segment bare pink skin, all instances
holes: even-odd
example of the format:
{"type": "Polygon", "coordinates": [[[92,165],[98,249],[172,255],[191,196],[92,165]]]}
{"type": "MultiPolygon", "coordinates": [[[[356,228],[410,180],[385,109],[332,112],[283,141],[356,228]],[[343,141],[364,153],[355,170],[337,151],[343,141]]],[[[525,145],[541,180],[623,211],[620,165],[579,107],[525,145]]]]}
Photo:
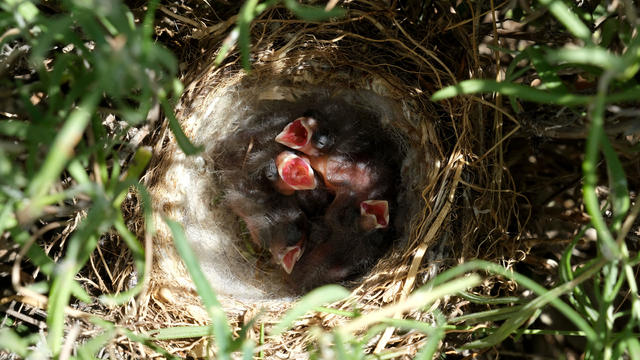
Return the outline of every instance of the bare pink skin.
{"type": "Polygon", "coordinates": [[[375,187],[378,180],[370,165],[365,162],[346,159],[343,157],[334,157],[326,156],[310,157],[310,161],[312,166],[317,172],[323,176],[325,184],[328,189],[336,194],[336,199],[333,203],[343,201],[348,198],[355,197],[355,201],[360,204],[361,215],[360,228],[366,231],[388,227],[389,223],[389,210],[388,201],[384,200],[370,199],[371,196],[375,196],[375,187]]]}
{"type": "Polygon", "coordinates": [[[385,200],[365,200],[360,203],[360,205],[362,220],[361,225],[363,229],[368,230],[388,227],[389,221],[389,213],[388,202],[385,200]]]}
{"type": "Polygon", "coordinates": [[[311,156],[317,156],[319,153],[312,144],[311,139],[314,131],[317,127],[317,122],[315,119],[308,117],[300,117],[290,123],[276,136],[275,141],[288,147],[311,156]]]}
{"type": "Polygon", "coordinates": [[[312,168],[321,174],[328,189],[336,193],[346,191],[353,192],[360,201],[367,200],[369,194],[374,184],[374,180],[369,167],[365,162],[353,161],[341,157],[325,156],[309,157],[312,168]]]}
{"type": "Polygon", "coordinates": [[[281,193],[287,195],[293,194],[295,190],[310,190],[315,189],[317,185],[314,174],[314,171],[308,159],[285,150],[276,157],[276,164],[280,178],[278,182],[275,185],[277,190],[281,193]]]}

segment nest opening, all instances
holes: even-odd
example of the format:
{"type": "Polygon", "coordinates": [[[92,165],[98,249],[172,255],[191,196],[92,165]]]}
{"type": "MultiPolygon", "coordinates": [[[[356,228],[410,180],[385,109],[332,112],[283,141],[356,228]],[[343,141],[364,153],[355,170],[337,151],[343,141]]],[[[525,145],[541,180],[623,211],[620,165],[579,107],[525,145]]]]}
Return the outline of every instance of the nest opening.
{"type": "MultiPolygon", "coordinates": [[[[411,179],[409,173],[425,165],[412,163],[416,158],[406,140],[408,136],[394,125],[405,121],[401,104],[367,89],[349,89],[309,84],[295,84],[281,78],[274,78],[270,82],[256,81],[257,76],[238,75],[240,81],[219,89],[205,105],[210,109],[202,109],[208,116],[194,116],[182,122],[195,144],[204,144],[204,151],[196,157],[185,157],[178,151],[172,152],[164,165],[164,179],[151,189],[164,213],[178,216],[207,276],[218,293],[236,301],[249,301],[287,299],[322,283],[358,279],[372,268],[375,262],[392,248],[400,249],[408,243],[408,219],[416,215],[410,211],[421,207],[419,198],[409,192],[411,179]],[[333,236],[343,236],[326,248],[321,245],[305,247],[298,263],[297,274],[286,276],[272,265],[271,256],[263,250],[278,236],[281,225],[259,203],[261,194],[267,192],[269,211],[277,213],[293,199],[296,209],[301,208],[309,223],[306,235],[327,236],[326,206],[336,207],[335,193],[322,205],[323,199],[318,200],[319,189],[301,193],[308,198],[281,195],[269,185],[263,192],[265,165],[287,147],[275,142],[273,138],[285,125],[311,109],[323,108],[340,118],[338,140],[348,148],[361,147],[374,153],[364,163],[371,167],[379,166],[374,159],[390,162],[393,169],[371,170],[394,175],[375,184],[370,196],[389,196],[391,226],[387,229],[370,231],[364,236],[351,230],[355,208],[342,206],[332,212],[333,236]],[[270,225],[265,231],[266,245],[250,242],[250,222],[257,217],[270,225]],[[327,261],[314,258],[313,252],[330,251],[343,262],[337,270],[326,265],[327,261]],[[357,116],[366,118],[347,129],[343,128],[343,121],[357,116]],[[348,143],[351,137],[350,132],[358,132],[358,142],[348,143]],[[171,183],[173,195],[164,187],[171,183]],[[295,286],[298,282],[309,286],[295,286]]],[[[358,281],[342,283],[353,287],[358,281]]]]}

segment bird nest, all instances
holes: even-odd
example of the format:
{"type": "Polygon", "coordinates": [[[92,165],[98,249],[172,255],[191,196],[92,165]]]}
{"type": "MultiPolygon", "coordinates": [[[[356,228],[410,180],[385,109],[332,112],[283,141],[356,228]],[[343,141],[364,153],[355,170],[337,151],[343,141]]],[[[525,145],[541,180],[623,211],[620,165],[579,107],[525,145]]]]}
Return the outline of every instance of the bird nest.
{"type": "MultiPolygon", "coordinates": [[[[217,163],[225,150],[220,148],[222,141],[248,125],[247,120],[264,101],[290,103],[315,97],[338,100],[368,108],[392,134],[403,155],[398,185],[398,205],[406,214],[397,226],[393,246],[365,275],[342,284],[352,291],[349,298],[332,306],[339,309],[356,308],[365,313],[407,297],[414,290],[441,271],[471,257],[512,262],[518,249],[517,239],[504,235],[515,206],[508,173],[502,171],[500,144],[501,129],[486,130],[495,123],[488,117],[500,107],[480,98],[466,97],[435,103],[428,99],[435,90],[479,74],[485,67],[477,50],[474,18],[465,19],[436,3],[420,9],[415,17],[392,11],[381,1],[362,1],[347,4],[347,16],[323,23],[301,22],[279,7],[267,12],[252,24],[251,72],[242,69],[239,58],[232,53],[219,67],[212,63],[229,30],[232,20],[199,32],[200,42],[209,48],[203,52],[183,55],[193,59],[185,78],[189,83],[176,109],[176,116],[189,139],[204,150],[195,156],[186,156],[165,124],[153,139],[154,159],[145,177],[153,202],[153,210],[157,231],[153,240],[153,264],[148,287],[128,321],[137,328],[145,329],[205,323],[208,318],[187,272],[174,247],[171,233],[163,221],[164,216],[180,222],[232,325],[240,327],[259,312],[267,331],[297,299],[281,280],[280,274],[257,266],[253,254],[245,250],[246,240],[240,220],[226,206],[217,163]]],[[[315,313],[299,319],[291,330],[276,339],[269,339],[262,348],[268,355],[305,353],[306,330],[315,324],[329,329],[345,321],[340,315],[315,313]]],[[[410,357],[419,338],[413,334],[389,334],[376,338],[370,348],[404,348],[410,357]]],[[[173,352],[197,357],[204,355],[206,339],[192,339],[164,343],[173,352]]],[[[143,229],[136,201],[129,202],[132,228],[143,229]]],[[[448,314],[460,307],[460,301],[453,297],[435,305],[448,314]]],[[[428,312],[414,311],[406,316],[422,320],[431,318],[428,312]]],[[[504,286],[495,280],[485,288],[504,286]]]]}

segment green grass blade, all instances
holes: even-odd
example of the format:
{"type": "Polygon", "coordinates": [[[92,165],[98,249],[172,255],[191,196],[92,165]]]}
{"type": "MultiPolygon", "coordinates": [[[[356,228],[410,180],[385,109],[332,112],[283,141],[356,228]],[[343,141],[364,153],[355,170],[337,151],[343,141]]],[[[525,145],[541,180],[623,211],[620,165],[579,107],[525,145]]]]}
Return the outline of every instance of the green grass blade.
{"type": "Polygon", "coordinates": [[[26,358],[29,353],[29,342],[17,334],[11,329],[7,328],[0,328],[0,349],[16,354],[22,358],[26,358]]]}
{"type": "Polygon", "coordinates": [[[625,340],[627,351],[627,353],[630,358],[631,359],[636,360],[640,360],[640,342],[637,337],[629,337],[625,340]]]}
{"type": "Polygon", "coordinates": [[[198,260],[193,251],[189,245],[183,230],[180,224],[170,219],[166,218],[164,220],[171,230],[173,237],[175,246],[190,274],[204,305],[206,310],[210,316],[212,323],[213,332],[218,349],[218,356],[221,358],[228,358],[229,354],[228,350],[232,341],[232,333],[225,313],[213,289],[202,271],[198,260]]]}
{"type": "MultiPolygon", "coordinates": [[[[40,271],[48,276],[52,276],[56,265],[54,261],[48,256],[42,248],[35,244],[32,244],[27,251],[27,255],[33,264],[39,267],[40,271]]],[[[73,296],[86,303],[91,303],[92,299],[78,283],[74,282],[73,281],[71,289],[73,296]]],[[[10,232],[11,237],[14,241],[22,246],[26,244],[29,239],[30,235],[22,229],[13,228],[10,232]]]]}
{"type": "Polygon", "coordinates": [[[434,327],[434,331],[429,334],[426,342],[419,351],[416,355],[415,360],[430,360],[435,358],[435,355],[439,348],[440,343],[444,337],[445,333],[444,328],[440,326],[434,327]]]}
{"type": "Polygon", "coordinates": [[[344,16],[346,12],[342,8],[336,7],[328,11],[321,7],[309,6],[301,4],[295,0],[284,0],[285,6],[290,10],[298,17],[303,20],[312,22],[315,21],[323,21],[332,18],[340,17],[344,16]]]}
{"type": "Polygon", "coordinates": [[[340,360],[346,360],[350,358],[347,352],[346,336],[338,329],[332,332],[333,344],[335,359],[340,360]]]}
{"type": "Polygon", "coordinates": [[[500,321],[506,319],[511,316],[515,312],[522,310],[522,306],[508,306],[489,310],[481,311],[455,317],[449,320],[453,323],[463,322],[467,323],[475,323],[489,321],[500,321]]]}
{"type": "Polygon", "coordinates": [[[605,98],[603,93],[600,92],[595,98],[593,109],[591,113],[591,124],[586,142],[585,157],[582,166],[583,174],[584,178],[583,183],[583,195],[585,207],[591,218],[591,223],[596,230],[598,235],[598,244],[604,256],[609,260],[614,260],[619,258],[621,254],[619,249],[600,211],[598,198],[596,194],[596,188],[598,180],[597,169],[597,165],[599,161],[599,152],[604,134],[603,126],[604,124],[605,98]]]}
{"type": "Polygon", "coordinates": [[[254,358],[253,353],[254,355],[255,346],[254,342],[250,340],[245,340],[242,345],[242,359],[245,360],[251,360],[254,358]]]}
{"type": "Polygon", "coordinates": [[[282,317],[277,325],[273,328],[271,333],[276,336],[280,334],[284,331],[290,328],[294,321],[309,311],[319,306],[331,303],[345,298],[349,295],[349,291],[342,287],[337,285],[328,285],[315,289],[304,296],[282,317]]]}
{"type": "Polygon", "coordinates": [[[204,305],[207,310],[217,307],[221,307],[213,289],[202,271],[198,260],[193,251],[189,245],[181,225],[175,221],[168,218],[164,218],[171,231],[174,238],[174,244],[178,252],[183,260],[202,299],[204,305]]]}
{"type": "Polygon", "coordinates": [[[13,213],[15,201],[11,200],[7,200],[4,204],[0,205],[0,234],[4,233],[6,229],[14,227],[17,225],[17,221],[13,213]]]}
{"type": "MultiPolygon", "coordinates": [[[[506,269],[499,265],[485,261],[479,260],[475,260],[470,262],[461,264],[440,274],[425,286],[431,284],[435,285],[451,281],[455,277],[460,276],[470,271],[485,271],[503,276],[508,279],[515,281],[522,286],[532,291],[538,295],[547,294],[549,291],[534,281],[527,277],[518,273],[506,269]]],[[[561,285],[563,286],[554,289],[554,296],[549,297],[549,302],[574,323],[580,330],[584,331],[589,341],[597,341],[597,334],[589,324],[582,316],[557,297],[561,294],[570,290],[570,286],[561,285]]],[[[580,281],[574,281],[572,287],[589,278],[602,267],[603,262],[599,261],[580,274],[580,281]]]]}
{"type": "Polygon", "coordinates": [[[541,46],[532,46],[527,48],[524,52],[531,61],[538,75],[542,81],[542,90],[557,91],[561,93],[566,93],[568,90],[558,75],[557,68],[553,67],[544,56],[541,46]]]}
{"type": "Polygon", "coordinates": [[[95,92],[88,95],[76,109],[71,114],[56,137],[48,153],[42,166],[29,185],[27,192],[31,198],[31,204],[29,205],[30,215],[34,217],[40,214],[41,206],[39,199],[48,192],[52,184],[56,180],[73,153],[74,147],[81,139],[85,129],[93,113],[99,98],[99,93],[95,92]]]}
{"type": "Polygon", "coordinates": [[[587,44],[591,44],[591,31],[569,7],[561,0],[538,0],[541,4],[547,7],[557,20],[567,28],[573,35],[582,40],[587,44]]]}
{"type": "Polygon", "coordinates": [[[54,269],[52,285],[50,291],[47,312],[47,324],[49,328],[47,339],[53,354],[57,356],[60,349],[65,321],[65,309],[69,302],[72,289],[75,283],[74,277],[85,263],[97,245],[98,234],[102,233],[107,230],[107,226],[112,220],[104,199],[96,198],[94,205],[89,211],[86,217],[68,241],[67,251],[64,258],[54,269]]]}
{"type": "Polygon", "coordinates": [[[557,64],[564,63],[587,65],[596,66],[604,70],[615,69],[622,69],[624,66],[622,59],[603,48],[595,47],[590,47],[588,48],[574,48],[551,50],[547,53],[546,58],[549,62],[557,64]]]}
{"type": "Polygon", "coordinates": [[[177,119],[176,118],[172,108],[166,98],[162,97],[160,100],[163,110],[165,114],[168,119],[169,127],[174,135],[177,143],[182,151],[187,155],[193,155],[199,153],[202,149],[202,147],[193,145],[186,135],[183,132],[177,119]]]}
{"type": "Polygon", "coordinates": [[[81,346],[77,348],[78,358],[85,360],[89,360],[96,359],[97,354],[109,341],[115,337],[116,333],[115,329],[109,329],[104,332],[92,338],[81,346]]]}
{"type": "Polygon", "coordinates": [[[423,333],[428,335],[432,334],[435,330],[437,326],[435,325],[420,321],[411,319],[405,319],[387,318],[383,319],[382,323],[401,329],[409,331],[415,330],[423,333]]]}
{"type": "Polygon", "coordinates": [[[134,332],[127,329],[119,327],[117,330],[122,333],[126,336],[131,340],[137,343],[142,344],[148,347],[157,352],[167,359],[180,360],[180,358],[171,354],[163,348],[155,344],[149,337],[134,333],[134,332]]]}
{"type": "Polygon", "coordinates": [[[236,43],[239,37],[240,32],[238,27],[235,27],[224,40],[217,53],[214,63],[218,67],[226,57],[231,49],[236,43]]]}
{"type": "Polygon", "coordinates": [[[536,309],[525,309],[523,308],[505,321],[495,332],[484,338],[470,342],[459,348],[462,349],[470,349],[485,348],[494,346],[513,334],[523,324],[535,313],[536,309]]]}
{"type": "MultiPolygon", "coordinates": [[[[581,285],[576,285],[568,295],[569,301],[582,315],[586,317],[589,322],[594,323],[598,317],[598,313],[594,308],[590,297],[586,295],[581,285]]],[[[576,275],[573,270],[571,263],[571,259],[573,251],[578,242],[584,235],[587,229],[585,226],[580,231],[574,238],[570,244],[564,252],[559,265],[559,276],[562,282],[565,283],[573,280],[576,275]]]]}
{"type": "Polygon", "coordinates": [[[117,219],[113,225],[127,245],[131,252],[133,257],[137,273],[136,285],[132,288],[119,294],[113,295],[104,294],[99,297],[100,301],[109,306],[115,306],[120,305],[128,301],[142,291],[145,284],[144,278],[148,275],[145,272],[145,254],[144,249],[134,234],[129,231],[125,224],[121,214],[119,214],[117,219]]]}
{"type": "Polygon", "coordinates": [[[503,297],[495,298],[473,294],[466,292],[461,292],[457,294],[462,298],[470,301],[474,303],[481,304],[494,305],[520,303],[524,302],[525,300],[521,298],[512,296],[510,297],[503,297]]]}
{"type": "Polygon", "coordinates": [[[144,185],[137,183],[133,186],[135,186],[137,190],[140,197],[140,204],[142,208],[145,222],[145,231],[147,235],[153,237],[155,234],[155,225],[153,219],[153,213],[151,196],[144,185]]]}
{"type": "Polygon", "coordinates": [[[243,5],[239,12],[237,20],[238,38],[238,44],[240,51],[242,67],[247,71],[251,70],[250,55],[250,27],[252,22],[256,15],[255,13],[258,0],[247,0],[243,5]]]}
{"type": "Polygon", "coordinates": [[[144,146],[137,149],[134,155],[133,160],[129,163],[129,167],[126,173],[125,180],[138,180],[149,163],[151,159],[152,155],[152,148],[148,146],[144,146]]]}
{"type": "Polygon", "coordinates": [[[57,267],[56,274],[53,278],[52,285],[50,290],[49,299],[47,310],[47,323],[48,327],[47,342],[54,356],[58,355],[61,349],[65,319],[65,309],[69,302],[71,291],[71,285],[74,281],[78,264],[75,262],[79,255],[81,248],[80,240],[72,238],[67,249],[67,255],[57,267]]]}
{"type": "Polygon", "coordinates": [[[455,279],[445,282],[437,286],[433,286],[429,283],[415,291],[403,301],[389,305],[354,319],[342,326],[343,331],[348,333],[353,332],[360,331],[378,323],[385,321],[399,313],[402,313],[406,311],[424,308],[430,305],[435,301],[445,296],[454,294],[460,291],[466,290],[480,283],[481,279],[477,274],[470,274],[467,276],[455,279]]]}
{"type": "Polygon", "coordinates": [[[212,333],[212,327],[209,325],[205,326],[182,326],[158,329],[149,331],[149,336],[155,340],[173,340],[177,339],[198,338],[208,336],[212,333]]]}
{"type": "Polygon", "coordinates": [[[68,172],[75,179],[78,184],[82,185],[89,186],[93,184],[86,170],[82,165],[78,159],[74,159],[70,161],[70,162],[67,168],[68,172]]]}
{"type": "Polygon", "coordinates": [[[630,206],[630,202],[627,179],[621,162],[606,135],[603,133],[601,140],[602,151],[606,160],[608,177],[609,177],[610,201],[613,206],[613,222],[610,227],[615,232],[619,231],[623,220],[625,218],[630,206]]]}
{"type": "Polygon", "coordinates": [[[492,80],[465,80],[455,85],[449,86],[434,93],[431,98],[432,101],[438,101],[461,95],[480,93],[492,93],[496,92],[508,96],[515,96],[523,100],[541,103],[564,105],[577,105],[589,103],[593,98],[590,96],[549,92],[537,89],[527,86],[513,83],[499,82],[492,80]]]}

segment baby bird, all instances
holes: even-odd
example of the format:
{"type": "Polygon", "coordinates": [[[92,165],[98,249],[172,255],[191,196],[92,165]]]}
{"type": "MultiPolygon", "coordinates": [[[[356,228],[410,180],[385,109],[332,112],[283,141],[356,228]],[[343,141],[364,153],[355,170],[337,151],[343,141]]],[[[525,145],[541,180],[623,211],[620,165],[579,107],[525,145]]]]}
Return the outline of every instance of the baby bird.
{"type": "Polygon", "coordinates": [[[273,141],[273,137],[284,125],[286,119],[271,115],[255,120],[256,125],[239,131],[232,136],[222,141],[223,153],[218,158],[216,164],[219,168],[223,185],[225,189],[225,204],[245,222],[253,243],[271,251],[274,262],[282,266],[285,272],[290,273],[304,250],[309,225],[305,212],[301,210],[296,197],[292,196],[297,189],[311,189],[315,187],[317,177],[305,159],[289,151],[283,146],[273,141]]]}
{"type": "Polygon", "coordinates": [[[267,193],[255,191],[245,193],[235,190],[229,190],[225,197],[225,201],[235,214],[242,218],[248,229],[252,240],[256,245],[268,249],[272,255],[275,263],[281,265],[285,272],[290,273],[303,252],[309,230],[309,223],[305,213],[301,211],[292,197],[279,196],[267,193]]]}
{"type": "Polygon", "coordinates": [[[223,182],[227,188],[226,202],[232,211],[244,220],[254,243],[269,250],[275,262],[283,268],[288,282],[297,289],[306,290],[322,284],[347,280],[362,274],[389,248],[394,236],[393,229],[388,226],[395,207],[395,187],[398,182],[401,153],[388,133],[383,130],[376,116],[363,108],[347,104],[339,99],[318,100],[312,99],[311,111],[303,109],[303,104],[265,111],[251,119],[250,124],[226,140],[220,148],[225,150],[219,160],[223,182]]]}
{"type": "Polygon", "coordinates": [[[292,195],[297,190],[313,190],[317,186],[314,172],[308,159],[289,151],[283,151],[276,156],[275,162],[278,174],[278,179],[274,180],[274,184],[279,192],[285,195],[292,195]]]}
{"type": "MultiPolygon", "coordinates": [[[[394,183],[393,179],[398,170],[397,161],[379,152],[374,152],[365,145],[359,145],[350,149],[343,144],[333,146],[334,136],[327,134],[315,137],[321,141],[314,141],[314,131],[322,127],[323,123],[319,120],[303,117],[295,120],[286,126],[275,140],[309,154],[310,166],[323,176],[325,187],[338,196],[356,197],[364,219],[373,218],[362,222],[364,230],[388,227],[389,217],[388,201],[382,200],[393,195],[394,183]],[[322,144],[322,148],[318,148],[318,144],[322,144]]],[[[391,151],[395,148],[390,141],[377,141],[386,145],[383,150],[391,151]]],[[[349,143],[368,143],[368,138],[355,139],[349,138],[349,143]]]]}
{"type": "Polygon", "coordinates": [[[356,206],[348,202],[335,207],[322,218],[311,219],[310,235],[307,247],[298,261],[294,270],[287,278],[292,287],[300,291],[307,291],[324,284],[351,280],[367,271],[375,261],[387,251],[392,242],[393,236],[392,232],[370,231],[364,231],[358,226],[360,215],[356,206]]]}

